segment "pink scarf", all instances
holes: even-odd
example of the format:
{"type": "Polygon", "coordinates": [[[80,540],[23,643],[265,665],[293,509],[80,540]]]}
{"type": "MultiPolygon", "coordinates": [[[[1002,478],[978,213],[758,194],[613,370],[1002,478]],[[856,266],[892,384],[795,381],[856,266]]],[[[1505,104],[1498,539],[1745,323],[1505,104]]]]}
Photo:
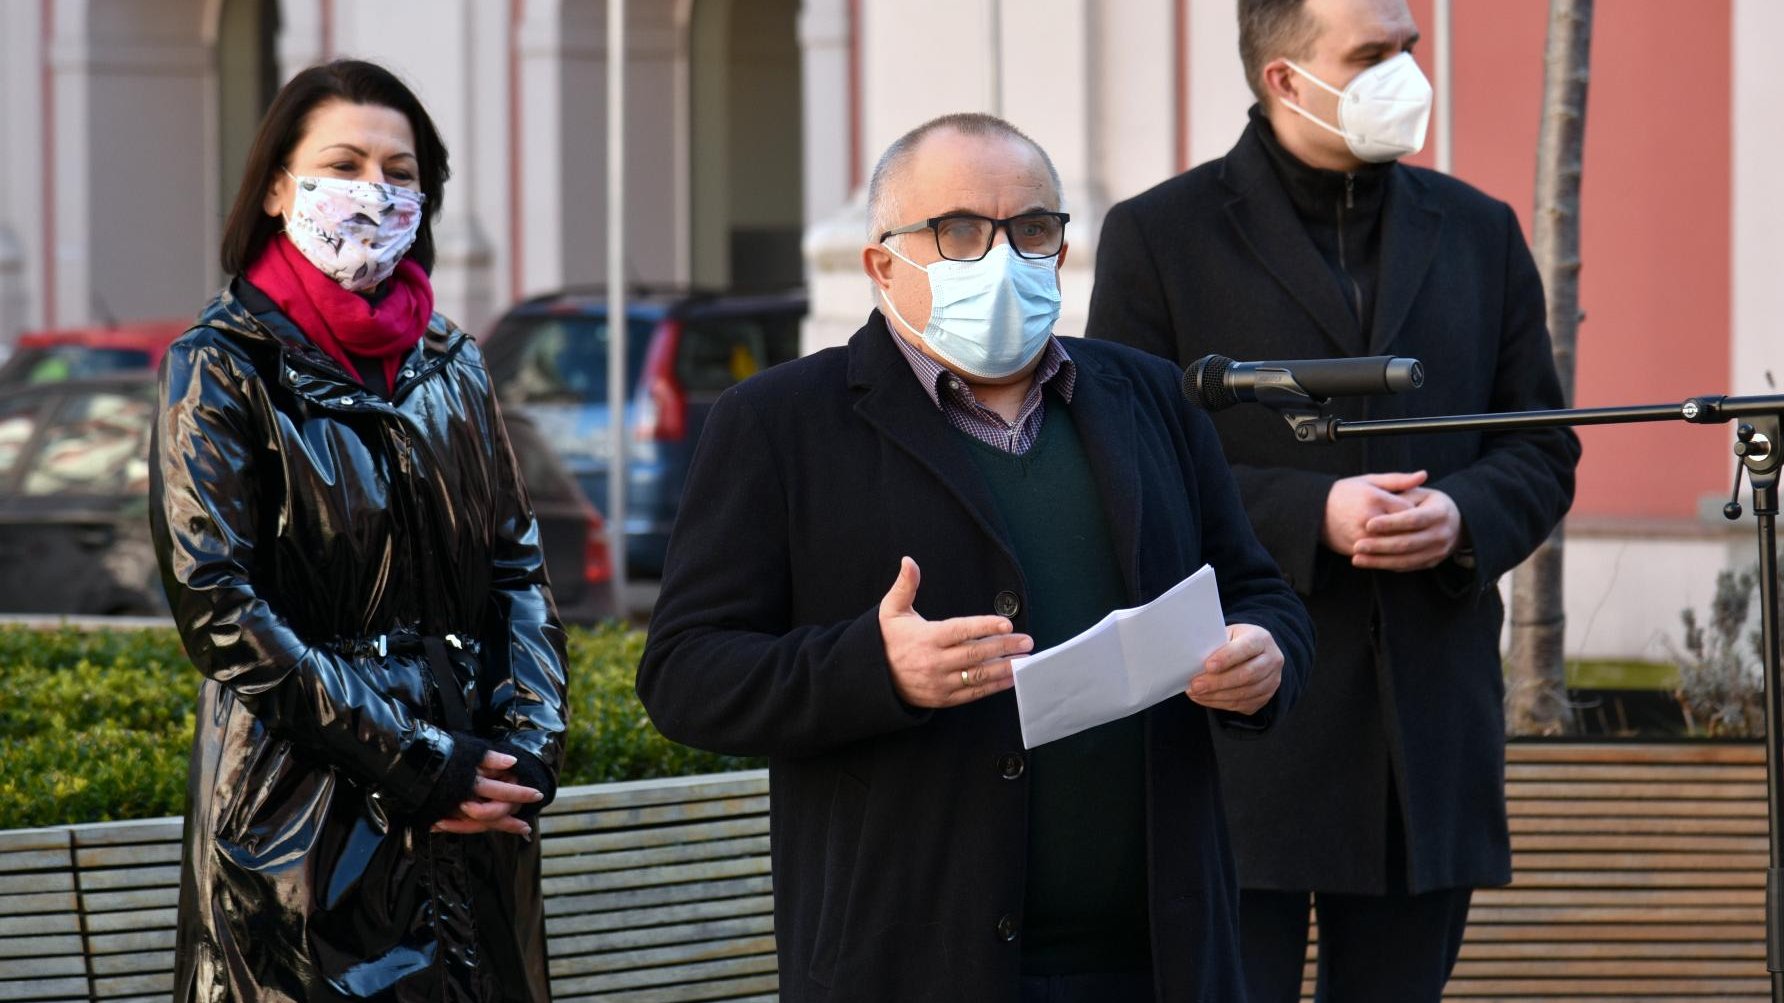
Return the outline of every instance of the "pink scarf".
{"type": "Polygon", "coordinates": [[[305,336],[355,376],[359,372],[351,356],[374,359],[384,366],[386,386],[394,387],[396,373],[403,359],[424,334],[433,311],[434,296],[428,274],[412,260],[405,258],[386,282],[384,294],[376,303],[344,288],[311,264],[283,233],[277,234],[245,272],[245,279],[267,295],[305,336]]]}

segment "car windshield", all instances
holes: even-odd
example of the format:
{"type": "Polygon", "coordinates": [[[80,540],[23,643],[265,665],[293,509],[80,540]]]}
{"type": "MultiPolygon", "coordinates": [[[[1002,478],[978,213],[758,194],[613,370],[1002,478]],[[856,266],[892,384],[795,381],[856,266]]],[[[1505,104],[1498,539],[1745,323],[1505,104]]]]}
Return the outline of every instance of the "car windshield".
{"type": "Polygon", "coordinates": [[[93,495],[126,495],[146,493],[148,485],[148,438],[154,412],[153,400],[148,394],[119,391],[99,391],[74,397],[64,402],[41,438],[39,447],[26,461],[22,491],[27,496],[72,494],[93,495]]]}
{"type": "Polygon", "coordinates": [[[748,317],[721,317],[690,320],[682,336],[675,368],[678,381],[693,397],[710,398],[761,370],[797,357],[799,353],[799,316],[791,314],[748,317]]]}
{"type": "Polygon", "coordinates": [[[103,376],[124,372],[145,370],[151,367],[151,353],[140,349],[104,348],[70,344],[19,349],[0,369],[0,384],[39,384],[103,376]]]}
{"type": "MultiPolygon", "coordinates": [[[[497,383],[498,398],[505,404],[583,403],[598,404],[607,403],[608,355],[608,323],[603,317],[545,315],[511,317],[490,337],[490,364],[497,383]]],[[[626,363],[628,388],[636,388],[654,322],[635,318],[630,321],[626,363]]]]}

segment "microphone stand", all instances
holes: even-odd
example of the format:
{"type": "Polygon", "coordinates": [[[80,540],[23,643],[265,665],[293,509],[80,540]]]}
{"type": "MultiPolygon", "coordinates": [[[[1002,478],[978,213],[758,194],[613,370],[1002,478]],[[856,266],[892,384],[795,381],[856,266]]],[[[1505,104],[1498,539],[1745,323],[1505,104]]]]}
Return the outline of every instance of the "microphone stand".
{"type": "MultiPolygon", "coordinates": [[[[1740,397],[1713,396],[1695,397],[1681,403],[1418,418],[1348,421],[1332,417],[1319,410],[1320,401],[1292,391],[1258,399],[1284,414],[1300,443],[1331,442],[1351,437],[1467,431],[1483,432],[1556,427],[1670,421],[1715,425],[1741,418],[1733,451],[1741,465],[1736,469],[1735,499],[1743,469],[1749,478],[1758,533],[1762,648],[1764,677],[1768,820],[1770,852],[1766,884],[1766,958],[1773,1003],[1784,1003],[1784,830],[1780,827],[1781,779],[1784,775],[1784,678],[1781,674],[1776,520],[1779,510],[1780,467],[1784,465],[1784,395],[1740,397]]],[[[1723,513],[1731,521],[1741,516],[1740,502],[1731,498],[1723,513]]]]}

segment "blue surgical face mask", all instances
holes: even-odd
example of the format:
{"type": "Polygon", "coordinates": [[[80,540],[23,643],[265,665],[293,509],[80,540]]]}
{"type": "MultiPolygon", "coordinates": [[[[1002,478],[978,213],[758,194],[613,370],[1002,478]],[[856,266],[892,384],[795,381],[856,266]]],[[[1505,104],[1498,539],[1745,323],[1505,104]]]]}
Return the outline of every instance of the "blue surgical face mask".
{"type": "Polygon", "coordinates": [[[900,260],[928,274],[931,292],[931,311],[927,327],[919,332],[901,316],[888,297],[881,293],[889,314],[926,344],[937,356],[962,373],[987,379],[1001,379],[1019,372],[1042,352],[1060,313],[1061,298],[1057,280],[1057,257],[1034,259],[1020,257],[1006,243],[994,245],[985,257],[975,262],[940,260],[925,268],[886,244],[887,250],[900,260]]]}

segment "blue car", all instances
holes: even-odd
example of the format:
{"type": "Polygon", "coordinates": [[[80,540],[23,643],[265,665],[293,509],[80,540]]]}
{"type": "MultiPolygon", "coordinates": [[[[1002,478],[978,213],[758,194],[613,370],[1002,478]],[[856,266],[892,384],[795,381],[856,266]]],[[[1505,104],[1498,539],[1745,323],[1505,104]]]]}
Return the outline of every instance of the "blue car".
{"type": "MultiPolygon", "coordinates": [[[[708,294],[647,290],[629,295],[627,306],[627,466],[626,547],[629,572],[643,578],[660,576],[669,533],[682,498],[691,456],[707,414],[721,392],[750,375],[799,355],[799,327],[808,306],[803,292],[772,294],[708,294]]],[[[609,469],[608,345],[609,327],[605,295],[570,291],[536,297],[508,310],[485,340],[484,349],[502,406],[527,414],[589,498],[605,504],[609,469]]]]}

